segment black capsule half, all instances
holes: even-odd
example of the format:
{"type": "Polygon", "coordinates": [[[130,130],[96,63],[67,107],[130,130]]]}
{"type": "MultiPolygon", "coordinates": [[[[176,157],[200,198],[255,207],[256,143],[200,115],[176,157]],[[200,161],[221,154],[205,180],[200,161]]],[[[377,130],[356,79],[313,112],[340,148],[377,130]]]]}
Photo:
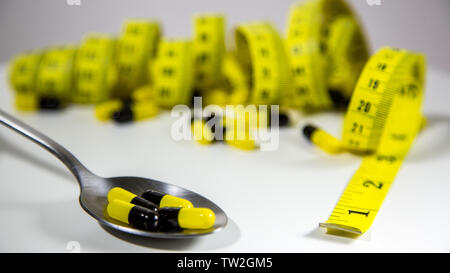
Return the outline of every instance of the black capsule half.
{"type": "Polygon", "coordinates": [[[279,116],[279,126],[282,127],[286,127],[290,124],[290,120],[288,115],[285,113],[280,113],[279,116]]]}
{"type": "Polygon", "coordinates": [[[133,121],[134,117],[134,115],[132,109],[131,104],[128,103],[124,105],[124,106],[121,110],[114,112],[112,116],[113,120],[117,122],[118,123],[124,123],[133,121]]]}
{"type": "Polygon", "coordinates": [[[344,96],[339,90],[335,90],[332,89],[328,90],[329,95],[335,107],[340,108],[347,108],[347,107],[349,103],[349,99],[344,96]]]}
{"type": "Polygon", "coordinates": [[[158,210],[158,206],[155,204],[143,198],[137,196],[131,200],[130,203],[146,208],[147,208],[155,212],[159,211],[158,210]]]}
{"type": "Polygon", "coordinates": [[[158,229],[159,221],[159,215],[155,211],[127,202],[118,199],[114,199],[108,203],[106,208],[108,216],[121,222],[126,223],[133,227],[140,229],[151,231],[155,231],[158,229]]]}
{"type": "Polygon", "coordinates": [[[158,230],[159,221],[159,217],[158,213],[146,208],[138,206],[133,206],[128,215],[128,221],[130,225],[139,229],[147,230],[150,231],[154,231],[158,230]]]}
{"type": "Polygon", "coordinates": [[[159,223],[158,227],[160,231],[178,231],[183,229],[179,226],[178,219],[178,215],[180,211],[183,208],[171,207],[164,207],[166,208],[161,208],[158,213],[159,213],[159,223]]]}
{"type": "Polygon", "coordinates": [[[39,100],[39,109],[46,110],[57,110],[62,108],[62,105],[61,100],[53,97],[41,97],[39,100]]]}
{"type": "Polygon", "coordinates": [[[159,206],[162,198],[167,194],[165,194],[157,191],[151,190],[146,190],[141,196],[148,201],[159,206]]]}
{"type": "Polygon", "coordinates": [[[310,142],[312,137],[312,136],[315,131],[319,129],[318,128],[312,125],[307,125],[303,127],[303,134],[310,142]]]}

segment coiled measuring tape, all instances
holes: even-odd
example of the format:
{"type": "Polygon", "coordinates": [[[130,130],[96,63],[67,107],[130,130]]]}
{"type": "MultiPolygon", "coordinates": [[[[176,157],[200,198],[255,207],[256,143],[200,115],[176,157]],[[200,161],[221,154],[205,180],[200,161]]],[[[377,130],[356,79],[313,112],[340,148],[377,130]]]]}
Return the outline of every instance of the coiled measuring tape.
{"type": "Polygon", "coordinates": [[[73,46],[62,46],[64,47],[53,48],[46,51],[43,55],[37,72],[36,87],[36,92],[39,97],[50,101],[50,104],[55,104],[55,108],[58,108],[60,104],[70,101],[71,93],[70,93],[74,86],[73,73],[74,61],[77,49],[73,46]]]}
{"type": "Polygon", "coordinates": [[[235,29],[236,51],[236,55],[244,70],[249,76],[249,88],[250,92],[249,103],[260,105],[278,104],[288,84],[287,62],[283,44],[277,31],[269,22],[254,22],[240,25],[235,29]]]}
{"type": "Polygon", "coordinates": [[[350,96],[359,74],[368,57],[368,49],[360,27],[352,12],[343,0],[314,0],[296,4],[291,8],[287,26],[287,32],[286,45],[292,80],[291,90],[285,99],[283,104],[305,110],[316,110],[328,109],[333,106],[333,100],[348,100],[350,96]]]}
{"type": "Polygon", "coordinates": [[[16,56],[11,65],[9,71],[10,83],[12,87],[15,92],[15,107],[20,110],[29,111],[35,110],[37,106],[36,81],[38,68],[42,57],[42,52],[33,52],[16,56]]]}
{"type": "Polygon", "coordinates": [[[213,14],[201,14],[194,17],[193,22],[194,31],[193,44],[193,53],[195,61],[195,78],[194,82],[195,88],[203,93],[209,89],[215,87],[221,79],[221,69],[223,60],[225,53],[225,19],[223,15],[213,14]]]}
{"type": "Polygon", "coordinates": [[[425,59],[422,55],[392,48],[383,48],[370,58],[358,80],[344,120],[342,142],[338,141],[331,136],[319,130],[313,129],[308,133],[311,139],[320,147],[329,152],[336,152],[350,151],[358,153],[371,153],[363,158],[362,164],[350,181],[328,220],[319,226],[333,230],[340,230],[352,233],[362,234],[370,227],[416,135],[425,122],[421,112],[425,71],[425,59]]]}
{"type": "Polygon", "coordinates": [[[90,34],[85,37],[79,48],[75,61],[75,80],[74,78],[75,86],[71,98],[72,101],[78,103],[97,103],[109,99],[112,95],[113,89],[117,80],[117,72],[114,62],[116,43],[115,39],[106,35],[90,34]]]}
{"type": "Polygon", "coordinates": [[[214,88],[203,94],[203,103],[207,105],[213,104],[223,107],[227,105],[244,105],[248,103],[249,95],[248,82],[247,77],[242,68],[238,62],[234,53],[230,52],[225,55],[222,63],[221,72],[221,82],[214,88]]]}
{"type": "Polygon", "coordinates": [[[187,40],[162,40],[159,46],[158,54],[153,64],[154,86],[153,84],[155,102],[162,107],[172,107],[178,104],[188,104],[192,96],[194,66],[192,50],[192,42],[187,40]]]}
{"type": "Polygon", "coordinates": [[[76,48],[72,46],[67,46],[63,47],[56,47],[41,51],[17,56],[12,63],[10,70],[10,82],[15,92],[15,105],[19,110],[32,111],[39,109],[58,109],[66,102],[70,100],[71,92],[74,84],[73,79],[73,66],[76,53],[76,48]]]}
{"type": "Polygon", "coordinates": [[[149,69],[152,60],[156,54],[157,46],[160,36],[160,27],[158,22],[141,20],[129,20],[124,23],[123,31],[119,39],[119,47],[116,59],[116,63],[118,71],[117,87],[116,88],[115,96],[121,98],[128,98],[133,90],[149,82],[151,73],[149,69]]]}

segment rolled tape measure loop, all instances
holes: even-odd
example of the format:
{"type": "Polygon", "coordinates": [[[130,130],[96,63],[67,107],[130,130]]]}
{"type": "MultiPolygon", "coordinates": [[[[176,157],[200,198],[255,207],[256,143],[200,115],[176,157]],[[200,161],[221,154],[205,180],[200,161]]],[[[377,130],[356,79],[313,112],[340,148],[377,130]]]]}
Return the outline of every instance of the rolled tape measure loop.
{"type": "Polygon", "coordinates": [[[157,56],[154,62],[153,72],[154,78],[154,98],[156,103],[163,107],[172,107],[178,104],[188,104],[192,96],[193,79],[194,71],[194,63],[192,51],[192,42],[187,40],[164,40],[160,43],[157,56]]]}
{"type": "Polygon", "coordinates": [[[52,98],[67,102],[70,101],[70,93],[73,89],[74,84],[73,80],[74,66],[74,61],[77,50],[75,46],[67,46],[51,48],[45,52],[40,63],[37,76],[36,86],[37,94],[41,97],[52,98]]]}
{"type": "Polygon", "coordinates": [[[250,93],[249,98],[249,102],[253,104],[260,105],[279,104],[288,83],[287,64],[286,56],[281,39],[276,29],[269,22],[254,22],[240,25],[235,29],[236,51],[237,58],[243,67],[245,73],[249,74],[249,87],[250,93]]]}
{"type": "Polygon", "coordinates": [[[141,20],[127,20],[124,24],[122,33],[118,42],[118,50],[116,60],[117,69],[118,71],[117,84],[115,96],[122,98],[128,98],[134,89],[150,81],[149,77],[148,64],[154,57],[156,53],[157,47],[161,34],[158,22],[141,20]]]}
{"type": "Polygon", "coordinates": [[[218,84],[220,80],[222,63],[225,53],[225,16],[218,14],[199,14],[194,17],[193,22],[194,29],[193,46],[193,54],[195,61],[195,78],[194,83],[196,89],[204,92],[218,84]]]}
{"type": "Polygon", "coordinates": [[[319,225],[332,230],[336,229],[358,234],[364,233],[371,225],[400,167],[418,132],[423,126],[424,121],[421,111],[425,73],[425,59],[422,55],[392,48],[383,48],[374,55],[365,66],[357,84],[344,120],[342,145],[344,149],[357,152],[371,152],[371,154],[364,157],[362,164],[352,178],[328,220],[319,225]]]}
{"type": "Polygon", "coordinates": [[[72,94],[72,101],[78,103],[96,103],[107,100],[112,96],[112,92],[117,80],[117,73],[114,62],[116,43],[115,39],[106,35],[90,34],[85,37],[79,48],[75,61],[75,84],[74,91],[72,94]]]}
{"type": "Polygon", "coordinates": [[[217,88],[212,89],[210,92],[206,92],[203,96],[203,101],[205,105],[213,104],[221,106],[230,105],[244,105],[248,102],[249,94],[247,77],[238,62],[234,53],[230,52],[224,56],[221,68],[221,79],[217,88]]]}
{"type": "Polygon", "coordinates": [[[287,105],[305,110],[318,110],[331,108],[335,99],[348,100],[359,73],[368,56],[367,46],[361,30],[350,8],[342,0],[315,0],[293,5],[288,21],[286,44],[292,81],[289,93],[285,100],[287,105]]]}
{"type": "Polygon", "coordinates": [[[36,81],[38,69],[43,54],[39,51],[26,54],[22,54],[15,57],[11,63],[9,69],[9,73],[10,83],[12,87],[15,92],[15,107],[20,110],[27,111],[31,111],[36,110],[37,106],[37,102],[36,81]]]}

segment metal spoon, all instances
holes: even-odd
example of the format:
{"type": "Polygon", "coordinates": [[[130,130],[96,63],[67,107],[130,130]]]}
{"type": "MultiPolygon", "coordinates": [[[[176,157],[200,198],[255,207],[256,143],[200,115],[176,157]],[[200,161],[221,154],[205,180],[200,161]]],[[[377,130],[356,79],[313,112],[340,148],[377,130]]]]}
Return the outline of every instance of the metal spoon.
{"type": "Polygon", "coordinates": [[[76,178],[80,187],[80,192],[79,201],[82,208],[102,225],[127,233],[148,237],[161,238],[190,238],[196,236],[209,234],[217,232],[223,229],[227,223],[227,217],[223,210],[211,201],[196,193],[180,187],[166,183],[150,179],[137,177],[119,177],[105,178],[95,175],[84,166],[66,149],[48,137],[6,113],[0,110],[0,122],[7,127],[23,135],[47,150],[64,163],[76,178]],[[214,211],[216,218],[215,223],[212,228],[204,230],[190,230],[186,229],[179,232],[152,232],[133,228],[126,224],[115,220],[111,218],[106,214],[107,196],[108,191],[114,187],[121,187],[140,196],[145,190],[151,189],[186,199],[191,201],[195,207],[207,207],[214,211]]]}

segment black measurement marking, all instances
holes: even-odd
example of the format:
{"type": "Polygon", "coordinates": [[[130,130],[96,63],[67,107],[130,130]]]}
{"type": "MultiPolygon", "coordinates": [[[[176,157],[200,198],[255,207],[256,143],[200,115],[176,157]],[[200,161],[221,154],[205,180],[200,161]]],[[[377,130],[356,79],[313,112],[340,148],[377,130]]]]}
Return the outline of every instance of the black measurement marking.
{"type": "Polygon", "coordinates": [[[391,134],[391,138],[395,140],[400,141],[402,142],[406,140],[407,136],[406,134],[397,134],[393,133],[395,134],[391,134]]]}
{"type": "Polygon", "coordinates": [[[261,98],[263,99],[267,99],[269,96],[269,92],[265,89],[264,88],[261,92],[261,98]]]}
{"type": "Polygon", "coordinates": [[[378,156],[377,154],[377,160],[380,161],[387,161],[391,163],[395,162],[398,159],[394,156],[388,155],[383,155],[379,154],[378,156]]]}
{"type": "Polygon", "coordinates": [[[296,67],[293,72],[294,72],[295,75],[299,76],[304,74],[305,72],[305,71],[304,67],[298,66],[300,67],[296,67]]]}
{"type": "Polygon", "coordinates": [[[163,75],[168,77],[172,77],[174,73],[174,72],[173,68],[169,67],[164,67],[162,70],[163,75]]]}
{"type": "Polygon", "coordinates": [[[208,35],[205,33],[203,33],[199,35],[200,39],[200,40],[204,42],[208,40],[208,35]]]}
{"type": "Polygon", "coordinates": [[[261,48],[260,51],[261,56],[266,57],[269,55],[269,50],[266,48],[261,48]]]}
{"type": "Polygon", "coordinates": [[[270,79],[270,69],[266,67],[264,67],[262,68],[263,76],[265,79],[270,79]]]}
{"type": "Polygon", "coordinates": [[[378,88],[380,81],[376,79],[370,79],[369,82],[368,87],[374,90],[376,90],[378,88]]]}
{"type": "Polygon", "coordinates": [[[385,63],[380,63],[377,65],[377,69],[381,71],[385,71],[387,67],[387,64],[385,63]]]}
{"type": "Polygon", "coordinates": [[[371,211],[365,212],[356,211],[352,210],[348,210],[348,213],[349,215],[353,213],[356,214],[358,214],[365,215],[367,218],[368,216],[370,212],[371,211]]]}
{"type": "Polygon", "coordinates": [[[351,131],[354,133],[357,133],[362,134],[364,127],[362,124],[357,124],[359,123],[355,122],[354,121],[353,126],[351,131]]]}
{"type": "Polygon", "coordinates": [[[384,184],[380,182],[377,184],[372,181],[368,180],[366,181],[364,181],[362,185],[365,187],[372,187],[370,186],[377,188],[377,189],[381,189],[383,185],[384,184]]]}
{"type": "Polygon", "coordinates": [[[168,88],[162,88],[161,87],[160,92],[161,97],[169,97],[170,93],[170,89],[168,88]]]}
{"type": "Polygon", "coordinates": [[[206,63],[206,62],[209,58],[208,54],[207,53],[204,53],[200,54],[197,58],[197,62],[200,63],[206,63]]]}
{"type": "Polygon", "coordinates": [[[358,111],[362,111],[366,113],[369,113],[371,108],[371,102],[366,101],[362,100],[360,100],[360,104],[357,109],[358,111]]]}
{"type": "Polygon", "coordinates": [[[299,95],[304,95],[308,94],[308,88],[306,87],[299,87],[296,89],[296,93],[299,95]]]}

